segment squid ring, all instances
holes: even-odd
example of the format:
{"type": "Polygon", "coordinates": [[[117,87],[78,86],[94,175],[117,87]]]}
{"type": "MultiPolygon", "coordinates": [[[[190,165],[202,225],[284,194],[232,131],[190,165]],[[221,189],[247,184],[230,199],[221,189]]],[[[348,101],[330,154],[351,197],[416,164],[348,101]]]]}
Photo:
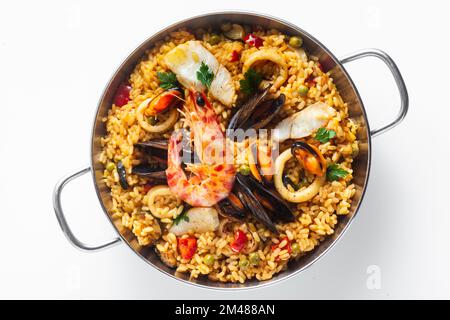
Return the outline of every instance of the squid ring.
{"type": "Polygon", "coordinates": [[[243,66],[243,73],[247,72],[252,65],[258,61],[263,61],[268,60],[276,64],[280,67],[280,73],[273,83],[273,89],[277,89],[287,80],[288,74],[286,62],[282,55],[274,50],[270,49],[262,49],[255,52],[248,57],[245,62],[243,66]]]}
{"type": "Polygon", "coordinates": [[[161,219],[173,218],[179,214],[183,209],[183,207],[178,199],[176,201],[176,206],[173,208],[169,208],[165,207],[165,208],[158,207],[157,202],[157,197],[174,197],[174,195],[171,191],[168,186],[164,185],[160,185],[153,187],[148,191],[147,195],[148,199],[147,203],[151,213],[155,217],[161,219]]]}
{"type": "Polygon", "coordinates": [[[282,175],[283,177],[283,172],[286,162],[293,157],[291,149],[287,149],[276,158],[275,163],[275,169],[274,180],[275,188],[284,199],[290,202],[299,203],[310,200],[312,198],[319,192],[320,188],[324,183],[326,179],[326,175],[322,176],[316,176],[315,180],[307,188],[292,192],[287,189],[283,182],[282,175]]]}
{"type": "Polygon", "coordinates": [[[147,131],[153,133],[160,133],[164,132],[168,130],[177,122],[178,118],[178,112],[176,108],[173,108],[167,111],[168,115],[167,119],[155,125],[148,123],[144,117],[144,112],[150,102],[151,102],[152,98],[150,98],[145,100],[138,106],[136,116],[139,123],[142,128],[147,131]]]}

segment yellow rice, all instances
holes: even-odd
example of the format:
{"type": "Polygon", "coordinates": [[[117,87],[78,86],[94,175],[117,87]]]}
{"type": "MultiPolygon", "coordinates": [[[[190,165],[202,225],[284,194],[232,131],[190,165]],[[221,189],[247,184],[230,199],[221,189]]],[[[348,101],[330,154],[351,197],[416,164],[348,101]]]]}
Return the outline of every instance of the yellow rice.
{"type": "MultiPolygon", "coordinates": [[[[252,278],[266,280],[286,268],[288,261],[292,259],[299,259],[319,245],[322,240],[333,233],[338,220],[338,215],[348,215],[352,197],[355,192],[351,174],[353,157],[358,148],[356,137],[357,126],[348,118],[347,105],[340,96],[329,74],[322,72],[314,57],[307,59],[287,45],[285,36],[274,30],[255,32],[264,39],[264,47],[275,48],[286,60],[288,67],[288,79],[278,91],[286,95],[286,102],[282,111],[283,118],[294,113],[315,102],[322,101],[335,108],[337,113],[326,128],[336,131],[336,138],[329,142],[320,145],[319,149],[328,161],[335,162],[339,161],[341,166],[350,173],[345,179],[325,183],[321,188],[319,194],[309,201],[297,205],[295,222],[278,225],[281,235],[276,237],[260,223],[255,220],[236,222],[226,221],[225,232],[209,232],[195,235],[197,239],[197,250],[193,258],[188,261],[181,258],[177,251],[177,237],[166,230],[161,232],[157,220],[146,209],[145,179],[131,174],[131,168],[140,162],[136,159],[134,146],[137,142],[159,137],[169,138],[171,131],[164,134],[151,134],[142,129],[136,120],[136,108],[141,102],[162,92],[156,75],[158,71],[168,71],[163,60],[164,55],[177,45],[196,38],[201,40],[209,38],[210,33],[200,31],[195,35],[185,30],[179,30],[168,35],[164,41],[156,44],[136,67],[129,79],[132,89],[130,102],[122,107],[112,106],[105,121],[107,134],[102,140],[103,149],[101,160],[105,165],[110,162],[116,163],[121,160],[127,171],[130,187],[127,191],[121,188],[116,170],[104,170],[104,178],[111,191],[113,216],[121,220],[123,225],[134,233],[142,246],[155,245],[163,258],[176,266],[178,272],[187,272],[194,278],[205,275],[214,280],[225,282],[242,282],[252,278]],[[246,248],[240,253],[233,252],[229,245],[237,228],[247,232],[249,240],[246,248]],[[299,87],[304,84],[305,79],[314,73],[316,83],[310,88],[306,98],[299,95],[299,87]],[[260,258],[259,265],[240,267],[239,260],[248,258],[250,252],[256,252],[260,258]],[[297,254],[289,253],[285,247],[286,237],[292,244],[298,243],[300,250],[297,254]],[[212,265],[204,264],[204,258],[208,254],[215,258],[212,265]],[[272,245],[279,245],[274,251],[272,245]]],[[[243,79],[242,63],[248,55],[257,49],[253,47],[249,48],[243,42],[224,40],[213,46],[203,40],[203,44],[231,73],[234,86],[239,89],[239,80],[243,79]],[[230,62],[231,53],[235,50],[241,53],[241,60],[237,62],[230,62]]],[[[232,114],[233,110],[211,99],[215,110],[224,128],[232,114]]],[[[298,173],[295,165],[290,165],[289,174],[295,180],[298,173]]],[[[182,116],[173,129],[181,128],[183,124],[182,116]]],[[[169,226],[173,220],[167,219],[161,224],[169,226]]],[[[172,208],[174,204],[166,204],[172,208]]]]}

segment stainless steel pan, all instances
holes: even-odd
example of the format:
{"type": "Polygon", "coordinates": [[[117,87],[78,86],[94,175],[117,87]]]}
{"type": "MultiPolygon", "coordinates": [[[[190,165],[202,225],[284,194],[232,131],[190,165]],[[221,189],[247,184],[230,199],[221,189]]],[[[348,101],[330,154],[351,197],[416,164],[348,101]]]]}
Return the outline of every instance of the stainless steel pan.
{"type": "Polygon", "coordinates": [[[68,240],[77,248],[87,251],[95,251],[111,247],[122,242],[126,243],[133,251],[150,265],[165,274],[182,281],[204,287],[222,289],[259,287],[275,283],[299,273],[311,265],[326,253],[334,245],[347,229],[354,218],[363,199],[369,176],[371,157],[371,138],[383,133],[391,129],[402,121],[408,111],[408,94],[402,77],[393,60],[385,53],[377,49],[365,49],[340,59],[336,58],[329,50],[311,35],[295,25],[276,18],[261,14],[246,12],[217,12],[194,17],[172,25],[160,31],[149,38],[132,52],[119,67],[104,90],[97,107],[92,130],[91,151],[91,163],[88,167],[64,177],[55,187],[54,196],[54,208],[59,223],[68,240]],[[315,250],[296,261],[290,263],[287,270],[276,275],[271,280],[260,282],[255,280],[240,284],[213,282],[205,278],[195,280],[189,279],[187,274],[179,274],[162,263],[152,248],[143,248],[139,246],[132,232],[121,225],[121,221],[112,219],[110,215],[111,201],[109,189],[102,180],[103,166],[98,160],[101,150],[100,139],[105,133],[105,126],[101,119],[106,116],[116,90],[120,83],[129,76],[138,61],[144,54],[146,50],[154,45],[158,40],[162,40],[167,33],[183,27],[194,29],[201,27],[217,26],[224,21],[228,21],[244,24],[256,24],[268,28],[275,28],[286,34],[299,35],[304,39],[304,47],[308,53],[318,57],[320,62],[330,71],[337,87],[343,98],[348,104],[351,118],[360,125],[358,136],[360,143],[360,153],[353,163],[355,191],[350,214],[339,218],[334,234],[326,238],[315,250]],[[369,56],[376,57],[386,64],[393,76],[397,85],[401,99],[400,109],[396,118],[382,128],[370,130],[363,103],[354,84],[345,69],[344,64],[369,56]],[[98,197],[106,216],[116,229],[118,237],[107,243],[96,245],[87,244],[79,240],[72,232],[64,216],[60,198],[64,186],[72,180],[89,172],[91,173],[98,197]]]}

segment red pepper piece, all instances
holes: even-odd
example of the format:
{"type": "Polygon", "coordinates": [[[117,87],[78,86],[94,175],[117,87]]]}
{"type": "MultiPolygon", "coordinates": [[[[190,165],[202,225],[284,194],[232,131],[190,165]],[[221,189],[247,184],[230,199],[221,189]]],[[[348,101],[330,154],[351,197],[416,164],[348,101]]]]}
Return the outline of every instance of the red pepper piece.
{"type": "MultiPolygon", "coordinates": [[[[271,250],[274,251],[278,248],[280,248],[280,250],[287,250],[288,253],[291,254],[292,250],[291,244],[289,239],[286,237],[283,238],[279,240],[281,241],[277,244],[272,245],[271,250]],[[279,247],[280,243],[284,241],[285,239],[287,242],[287,244],[282,248],[279,247]]],[[[277,261],[279,261],[279,256],[278,256],[274,259],[277,261]]]]}
{"type": "Polygon", "coordinates": [[[243,39],[249,46],[253,46],[257,48],[261,47],[263,44],[263,39],[255,35],[250,33],[251,34],[247,34],[243,39]]]}
{"type": "Polygon", "coordinates": [[[240,54],[235,50],[234,50],[231,55],[230,62],[235,62],[239,60],[240,58],[240,54]]]}
{"type": "Polygon", "coordinates": [[[197,247],[197,242],[196,238],[191,236],[192,237],[184,238],[179,238],[178,241],[178,249],[182,258],[185,259],[191,259],[194,255],[196,251],[197,247]]]}
{"type": "Polygon", "coordinates": [[[126,104],[130,101],[130,92],[132,87],[128,84],[127,83],[123,83],[121,84],[120,84],[115,95],[114,100],[114,104],[119,107],[121,107],[126,104]]]}
{"type": "Polygon", "coordinates": [[[307,84],[312,86],[313,85],[316,83],[315,76],[312,74],[310,74],[305,80],[304,82],[307,84]]]}
{"type": "Polygon", "coordinates": [[[235,237],[234,240],[230,245],[231,250],[237,253],[241,251],[245,246],[248,240],[247,237],[246,233],[241,230],[239,230],[235,233],[235,237]]]}

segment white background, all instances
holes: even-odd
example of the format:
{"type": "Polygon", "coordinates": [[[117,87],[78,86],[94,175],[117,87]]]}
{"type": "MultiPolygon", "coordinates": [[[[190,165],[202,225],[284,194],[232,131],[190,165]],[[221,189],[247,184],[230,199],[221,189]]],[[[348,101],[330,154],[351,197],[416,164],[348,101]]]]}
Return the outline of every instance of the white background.
{"type": "MultiPolygon", "coordinates": [[[[449,78],[449,7],[446,1],[244,1],[129,1],[2,1],[0,5],[0,269],[0,298],[167,298],[257,299],[264,298],[450,298],[449,201],[449,78]],[[348,232],[328,255],[300,275],[268,288],[237,292],[210,291],[186,285],[164,276],[150,267],[123,244],[93,255],[77,251],[65,239],[54,217],[51,200],[53,186],[60,177],[88,163],[91,124],[98,99],[111,74],[130,51],[155,31],[180,19],[208,11],[238,8],[268,13],[295,23],[314,35],[339,57],[361,48],[376,47],[385,50],[394,58],[403,74],[410,94],[410,111],[403,123],[391,131],[374,139],[371,176],[364,202],[357,218],[348,232]],[[380,272],[380,288],[366,285],[373,267],[380,272]]],[[[399,98],[388,70],[378,60],[366,59],[347,66],[366,104],[372,128],[388,122],[396,116],[399,98]]],[[[101,211],[89,176],[85,176],[68,186],[63,197],[65,210],[76,233],[88,243],[99,243],[114,236],[114,232],[101,211]]]]}

